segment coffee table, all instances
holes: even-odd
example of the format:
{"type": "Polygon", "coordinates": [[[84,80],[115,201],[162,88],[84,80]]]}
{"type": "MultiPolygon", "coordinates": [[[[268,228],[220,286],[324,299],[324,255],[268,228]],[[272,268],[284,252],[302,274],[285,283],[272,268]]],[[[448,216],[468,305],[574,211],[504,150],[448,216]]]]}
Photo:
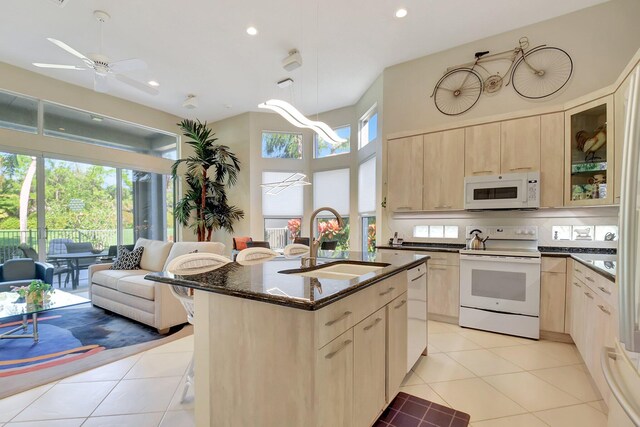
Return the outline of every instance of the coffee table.
{"type": "Polygon", "coordinates": [[[59,290],[56,290],[51,293],[49,300],[41,305],[28,304],[22,299],[20,299],[19,294],[15,292],[0,292],[0,320],[15,316],[22,315],[22,324],[19,326],[4,333],[0,334],[0,339],[11,339],[32,338],[37,343],[39,339],[38,328],[38,314],[55,309],[73,306],[90,302],[90,300],[70,293],[59,290]],[[28,325],[28,316],[32,316],[32,333],[27,335],[28,325]],[[19,335],[12,335],[21,330],[24,332],[19,335]]]}

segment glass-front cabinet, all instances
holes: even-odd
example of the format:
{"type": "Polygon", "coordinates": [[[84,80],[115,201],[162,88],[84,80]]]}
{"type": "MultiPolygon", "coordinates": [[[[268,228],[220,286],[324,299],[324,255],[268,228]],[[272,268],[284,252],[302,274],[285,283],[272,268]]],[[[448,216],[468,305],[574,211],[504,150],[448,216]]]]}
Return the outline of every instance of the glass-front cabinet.
{"type": "Polygon", "coordinates": [[[565,171],[566,175],[565,184],[565,206],[575,206],[606,205],[613,204],[614,156],[613,96],[605,96],[565,112],[565,171]]]}

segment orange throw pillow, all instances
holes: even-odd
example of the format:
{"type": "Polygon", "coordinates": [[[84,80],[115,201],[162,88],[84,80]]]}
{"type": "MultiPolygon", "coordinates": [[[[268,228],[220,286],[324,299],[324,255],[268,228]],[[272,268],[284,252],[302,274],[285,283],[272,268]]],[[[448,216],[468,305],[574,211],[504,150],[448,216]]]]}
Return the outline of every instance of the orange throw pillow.
{"type": "Polygon", "coordinates": [[[247,242],[252,241],[252,237],[235,237],[237,238],[233,238],[236,250],[240,251],[246,249],[247,249],[247,242]]]}

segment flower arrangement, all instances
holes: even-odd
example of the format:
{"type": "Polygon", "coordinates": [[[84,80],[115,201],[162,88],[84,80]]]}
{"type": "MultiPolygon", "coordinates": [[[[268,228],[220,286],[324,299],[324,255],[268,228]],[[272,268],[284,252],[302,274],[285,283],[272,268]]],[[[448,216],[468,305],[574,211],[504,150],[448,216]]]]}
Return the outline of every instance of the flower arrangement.
{"type": "Polygon", "coordinates": [[[297,218],[293,219],[288,220],[287,227],[290,234],[290,238],[292,242],[295,238],[299,237],[301,228],[301,220],[297,218]]]}
{"type": "Polygon", "coordinates": [[[29,285],[20,287],[14,287],[11,289],[19,294],[20,298],[25,300],[27,304],[41,305],[49,299],[50,295],[53,291],[51,285],[46,283],[41,280],[33,280],[29,285]]]}
{"type": "Polygon", "coordinates": [[[368,252],[375,252],[376,248],[376,224],[374,223],[368,225],[367,240],[367,244],[368,252]]]}

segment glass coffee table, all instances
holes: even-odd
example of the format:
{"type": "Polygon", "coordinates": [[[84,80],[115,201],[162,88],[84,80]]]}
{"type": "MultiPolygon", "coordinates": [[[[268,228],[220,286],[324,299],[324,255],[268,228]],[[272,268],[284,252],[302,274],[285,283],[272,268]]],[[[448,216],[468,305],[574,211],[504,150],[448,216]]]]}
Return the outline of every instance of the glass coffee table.
{"type": "Polygon", "coordinates": [[[21,325],[4,333],[0,334],[0,339],[10,339],[33,338],[34,342],[38,342],[39,338],[38,333],[38,314],[55,309],[73,306],[90,302],[90,300],[70,293],[59,290],[54,290],[47,301],[40,305],[28,304],[15,292],[0,292],[0,321],[7,318],[15,316],[22,316],[22,321],[21,325]],[[28,325],[28,316],[32,316],[32,333],[27,335],[28,325]],[[20,331],[24,333],[17,335],[13,335],[20,331]]]}

